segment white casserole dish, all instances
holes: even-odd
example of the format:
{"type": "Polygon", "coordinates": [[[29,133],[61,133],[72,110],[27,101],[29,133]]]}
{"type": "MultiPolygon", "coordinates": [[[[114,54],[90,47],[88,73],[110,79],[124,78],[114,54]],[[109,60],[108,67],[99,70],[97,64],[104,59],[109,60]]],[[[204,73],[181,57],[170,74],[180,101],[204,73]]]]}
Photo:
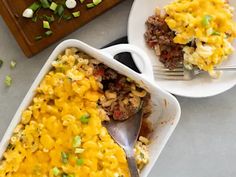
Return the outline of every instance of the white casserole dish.
{"type": "Polygon", "coordinates": [[[0,158],[1,158],[8,145],[9,140],[12,135],[14,129],[21,119],[21,115],[22,111],[26,109],[30,105],[36,89],[44,77],[48,72],[51,68],[51,64],[57,57],[61,53],[68,47],[75,47],[84,52],[99,60],[111,68],[143,85],[151,94],[152,99],[153,103],[153,112],[150,119],[155,129],[151,137],[151,144],[149,145],[150,157],[150,161],[147,166],[143,169],[141,173],[141,177],[147,177],[149,173],[156,161],[170,136],[173,132],[180,118],[181,111],[180,106],[176,98],[161,89],[154,83],[153,74],[152,68],[146,55],[143,51],[131,45],[127,44],[123,44],[115,46],[100,50],[94,48],[80,41],[76,40],[67,40],[58,45],[52,53],[42,69],[41,70],[21,104],[18,109],[9,126],[0,144],[0,158]],[[137,73],[130,69],[124,65],[113,59],[115,55],[122,52],[130,52],[138,55],[140,60],[143,64],[142,74],[137,73]]]}

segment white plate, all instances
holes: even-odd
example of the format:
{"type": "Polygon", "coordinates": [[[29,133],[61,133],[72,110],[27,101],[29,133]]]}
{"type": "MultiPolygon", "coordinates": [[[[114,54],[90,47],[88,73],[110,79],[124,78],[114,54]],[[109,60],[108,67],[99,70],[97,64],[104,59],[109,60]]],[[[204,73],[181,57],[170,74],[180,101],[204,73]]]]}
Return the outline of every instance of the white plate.
{"type": "MultiPolygon", "coordinates": [[[[233,87],[236,83],[236,72],[224,72],[220,79],[216,80],[212,79],[206,74],[201,75],[197,76],[194,80],[188,81],[172,81],[156,79],[156,81],[160,87],[174,94],[187,97],[207,97],[216,95],[226,91],[233,87]]],[[[129,43],[137,46],[141,48],[148,54],[149,58],[153,64],[160,64],[157,57],[154,53],[152,49],[147,46],[144,39],[144,34],[146,30],[145,22],[149,16],[153,15],[156,7],[163,7],[169,3],[173,1],[171,0],[135,0],[131,10],[129,19],[128,28],[128,35],[129,43]]],[[[230,56],[228,60],[222,65],[236,65],[236,51],[234,54],[230,56]]],[[[137,56],[133,55],[134,60],[138,68],[142,69],[143,65],[139,61],[137,56]]],[[[229,0],[230,4],[234,7],[236,7],[236,0],[229,0]]],[[[236,44],[234,41],[234,46],[236,49],[236,44]]]]}
{"type": "Polygon", "coordinates": [[[52,53],[38,75],[24,99],[19,107],[8,128],[3,138],[0,143],[0,160],[2,156],[8,145],[9,140],[13,133],[13,131],[17,124],[20,122],[21,118],[22,111],[26,109],[30,104],[34,96],[36,89],[44,77],[51,69],[51,64],[57,57],[60,54],[68,47],[75,47],[84,52],[99,60],[106,65],[115,70],[134,80],[139,83],[147,89],[151,94],[153,105],[153,113],[149,118],[153,126],[154,130],[151,137],[151,142],[148,148],[149,148],[150,157],[149,162],[141,172],[140,177],[147,177],[168,140],[177,125],[179,121],[181,112],[179,103],[172,95],[165,91],[159,88],[157,84],[154,83],[153,78],[153,74],[150,62],[147,58],[147,55],[143,51],[136,47],[131,45],[127,44],[118,45],[107,48],[100,50],[94,48],[80,41],[76,40],[67,40],[58,45],[52,53]],[[142,74],[139,74],[130,69],[126,66],[120,63],[114,59],[115,55],[123,52],[127,52],[136,53],[139,57],[139,62],[146,66],[141,70],[142,74]]]}

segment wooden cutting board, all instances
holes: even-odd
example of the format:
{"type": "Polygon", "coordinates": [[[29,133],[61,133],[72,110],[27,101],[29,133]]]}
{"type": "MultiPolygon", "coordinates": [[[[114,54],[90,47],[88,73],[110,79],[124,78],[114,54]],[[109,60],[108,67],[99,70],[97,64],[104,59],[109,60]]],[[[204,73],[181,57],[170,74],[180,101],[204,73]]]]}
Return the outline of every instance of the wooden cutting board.
{"type": "MultiPolygon", "coordinates": [[[[79,10],[81,13],[80,17],[71,19],[73,20],[61,20],[59,23],[57,19],[52,23],[51,28],[53,32],[53,35],[44,38],[38,41],[35,40],[35,36],[44,34],[45,30],[42,27],[42,20],[38,20],[36,23],[29,19],[22,18],[22,12],[36,0],[0,0],[0,13],[20,46],[27,57],[30,57],[36,54],[55,42],[69,34],[90,21],[99,15],[121,2],[123,0],[103,0],[101,4],[91,9],[87,9],[86,4],[91,2],[91,0],[85,0],[85,2],[74,9],[69,11],[73,12],[79,10]]],[[[41,14],[54,14],[48,9],[43,9],[38,12],[41,14]]]]}

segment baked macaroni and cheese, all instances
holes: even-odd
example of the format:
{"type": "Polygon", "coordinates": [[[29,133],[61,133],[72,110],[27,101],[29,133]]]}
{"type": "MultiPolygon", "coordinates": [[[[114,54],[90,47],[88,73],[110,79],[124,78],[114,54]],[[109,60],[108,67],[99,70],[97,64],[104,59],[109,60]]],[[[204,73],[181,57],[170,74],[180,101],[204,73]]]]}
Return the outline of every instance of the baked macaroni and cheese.
{"type": "Polygon", "coordinates": [[[179,65],[184,64],[185,68],[191,70],[195,67],[208,72],[212,76],[216,76],[214,68],[223,62],[234,50],[234,49],[231,43],[236,36],[236,24],[233,20],[233,7],[230,6],[226,0],[177,0],[165,6],[163,10],[157,9],[156,14],[150,17],[147,21],[147,31],[145,34],[145,38],[148,45],[155,50],[156,55],[160,56],[160,60],[168,69],[174,69],[179,65]]]}
{"type": "MultiPolygon", "coordinates": [[[[54,61],[52,70],[46,75],[37,89],[31,105],[23,112],[21,121],[15,129],[12,137],[0,163],[0,177],[31,177],[35,176],[44,177],[128,177],[130,176],[125,154],[122,148],[116,144],[109,134],[105,127],[101,126],[103,121],[107,121],[111,118],[118,120],[122,120],[126,119],[143,105],[146,118],[150,113],[150,94],[138,86],[135,82],[100,63],[96,60],[74,48],[69,48],[54,61]],[[141,105],[141,101],[145,103],[141,105]]],[[[135,146],[135,156],[137,164],[140,170],[148,163],[148,139],[142,135],[135,146]]]]}

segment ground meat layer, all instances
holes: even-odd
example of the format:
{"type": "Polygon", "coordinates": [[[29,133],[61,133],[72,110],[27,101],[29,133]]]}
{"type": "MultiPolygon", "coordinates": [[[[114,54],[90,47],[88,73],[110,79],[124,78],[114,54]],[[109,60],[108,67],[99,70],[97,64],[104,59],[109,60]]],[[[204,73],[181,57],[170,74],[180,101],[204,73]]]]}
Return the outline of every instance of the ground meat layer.
{"type": "Polygon", "coordinates": [[[160,14],[155,14],[157,15],[150,16],[146,22],[147,30],[144,36],[145,36],[146,43],[147,43],[149,47],[153,48],[156,54],[156,55],[160,57],[160,61],[163,63],[166,68],[173,69],[183,62],[183,45],[177,44],[173,42],[174,36],[175,38],[175,33],[170,29],[165,21],[165,15],[161,16],[160,14]]]}

